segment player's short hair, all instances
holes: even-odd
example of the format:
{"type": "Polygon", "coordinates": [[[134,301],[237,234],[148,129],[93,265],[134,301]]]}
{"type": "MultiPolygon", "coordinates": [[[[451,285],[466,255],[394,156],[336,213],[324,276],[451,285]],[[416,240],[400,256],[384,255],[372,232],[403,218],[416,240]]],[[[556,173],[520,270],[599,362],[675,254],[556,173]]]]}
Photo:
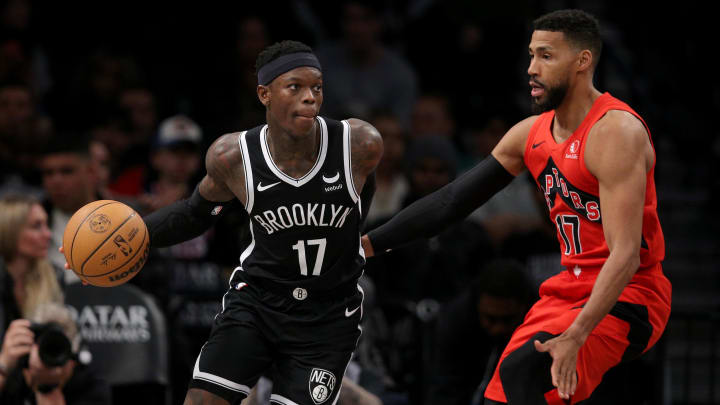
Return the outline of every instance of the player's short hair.
{"type": "Polygon", "coordinates": [[[263,66],[284,55],[295,53],[302,53],[300,52],[312,53],[312,49],[307,45],[299,41],[285,40],[273,44],[267,47],[258,54],[255,67],[257,75],[263,66]]]}
{"type": "Polygon", "coordinates": [[[574,9],[567,9],[565,10],[559,10],[548,13],[534,20],[533,25],[533,30],[537,30],[557,32],[562,32],[567,40],[574,46],[583,49],[589,49],[593,55],[593,65],[595,66],[599,60],[602,49],[602,42],[600,32],[600,26],[598,20],[593,16],[585,11],[574,9]]]}

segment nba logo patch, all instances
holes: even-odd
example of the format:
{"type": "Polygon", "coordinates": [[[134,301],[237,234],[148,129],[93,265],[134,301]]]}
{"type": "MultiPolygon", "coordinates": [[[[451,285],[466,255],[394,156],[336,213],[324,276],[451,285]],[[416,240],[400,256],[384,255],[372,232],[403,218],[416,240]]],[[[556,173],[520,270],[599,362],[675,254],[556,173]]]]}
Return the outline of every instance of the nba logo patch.
{"type": "Polygon", "coordinates": [[[313,368],[310,374],[309,385],[309,389],[310,395],[314,403],[318,405],[323,403],[330,398],[334,389],[336,383],[336,379],[333,373],[323,369],[313,368]]]}
{"type": "Polygon", "coordinates": [[[221,211],[223,207],[221,206],[215,206],[211,212],[211,215],[215,216],[219,214],[221,211]]]}

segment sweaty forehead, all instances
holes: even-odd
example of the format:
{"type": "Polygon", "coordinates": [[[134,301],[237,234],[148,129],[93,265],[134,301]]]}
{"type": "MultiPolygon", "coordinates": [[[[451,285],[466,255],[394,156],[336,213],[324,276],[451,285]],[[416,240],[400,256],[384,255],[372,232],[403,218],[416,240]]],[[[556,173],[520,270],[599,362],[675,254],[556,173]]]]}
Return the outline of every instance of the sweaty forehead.
{"type": "Polygon", "coordinates": [[[315,81],[322,80],[322,75],[321,71],[316,68],[307,66],[302,66],[293,69],[278,76],[274,81],[289,81],[293,80],[304,81],[315,81]]]}

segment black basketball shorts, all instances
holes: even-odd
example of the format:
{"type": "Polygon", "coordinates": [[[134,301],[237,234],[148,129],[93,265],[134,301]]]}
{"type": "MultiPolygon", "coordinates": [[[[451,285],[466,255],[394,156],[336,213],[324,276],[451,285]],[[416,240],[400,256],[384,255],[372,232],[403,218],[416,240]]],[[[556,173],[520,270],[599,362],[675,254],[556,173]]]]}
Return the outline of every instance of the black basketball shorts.
{"type": "Polygon", "coordinates": [[[313,298],[311,294],[302,299],[297,299],[291,294],[279,294],[246,282],[235,282],[223,299],[223,311],[217,315],[209,338],[197,358],[190,387],[208,391],[224,398],[232,404],[239,404],[263,374],[274,382],[271,403],[286,405],[305,405],[336,404],[343,376],[360,337],[363,293],[359,286],[353,293],[341,298],[313,298]]]}

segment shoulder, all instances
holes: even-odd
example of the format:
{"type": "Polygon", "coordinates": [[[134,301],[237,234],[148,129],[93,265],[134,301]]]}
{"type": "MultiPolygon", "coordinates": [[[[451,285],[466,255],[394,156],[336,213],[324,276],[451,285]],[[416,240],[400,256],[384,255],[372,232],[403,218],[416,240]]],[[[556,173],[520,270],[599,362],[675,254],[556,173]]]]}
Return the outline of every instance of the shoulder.
{"type": "Polygon", "coordinates": [[[585,148],[584,160],[590,172],[597,176],[603,172],[604,168],[619,169],[634,162],[646,161],[646,165],[651,164],[653,159],[647,130],[642,122],[630,112],[621,110],[610,110],[603,117],[594,124],[589,133],[585,148]]]}
{"type": "Polygon", "coordinates": [[[499,153],[511,156],[521,156],[525,153],[525,148],[528,137],[533,126],[541,115],[535,115],[526,118],[520,121],[510,128],[497,145],[493,153],[497,157],[499,153]]]}
{"type": "Polygon", "coordinates": [[[206,166],[208,173],[219,178],[223,178],[233,170],[242,164],[242,154],[239,146],[238,139],[240,133],[229,133],[222,136],[215,140],[209,148],[206,155],[206,166]]]}
{"type": "Polygon", "coordinates": [[[350,142],[352,167],[356,174],[364,176],[370,174],[377,166],[383,154],[383,141],[381,136],[377,129],[367,122],[350,117],[347,121],[350,127],[350,142]]]}
{"type": "Polygon", "coordinates": [[[601,152],[608,149],[617,152],[616,149],[621,148],[630,151],[637,151],[642,149],[648,140],[648,133],[643,123],[633,114],[627,111],[621,110],[610,110],[593,125],[588,135],[587,148],[591,148],[592,152],[601,152]]]}
{"type": "Polygon", "coordinates": [[[382,154],[383,148],[383,141],[381,135],[376,128],[367,122],[354,118],[350,118],[346,120],[350,126],[351,132],[351,138],[352,148],[365,154],[374,155],[379,159],[382,154]]]}

